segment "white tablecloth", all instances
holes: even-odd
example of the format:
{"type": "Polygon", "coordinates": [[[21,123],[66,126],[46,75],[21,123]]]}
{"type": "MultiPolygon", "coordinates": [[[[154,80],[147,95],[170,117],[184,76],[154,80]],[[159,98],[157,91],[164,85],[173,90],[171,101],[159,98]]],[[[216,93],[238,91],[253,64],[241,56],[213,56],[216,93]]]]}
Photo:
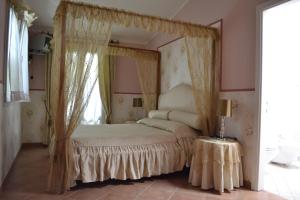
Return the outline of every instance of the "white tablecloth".
{"type": "Polygon", "coordinates": [[[237,141],[233,140],[218,140],[213,138],[205,137],[194,140],[194,146],[193,155],[189,177],[189,182],[194,186],[201,186],[201,189],[205,189],[205,190],[214,188],[220,192],[224,192],[224,188],[229,191],[234,189],[234,187],[238,187],[243,186],[243,181],[242,162],[241,158],[242,154],[242,150],[240,145],[237,141]]]}

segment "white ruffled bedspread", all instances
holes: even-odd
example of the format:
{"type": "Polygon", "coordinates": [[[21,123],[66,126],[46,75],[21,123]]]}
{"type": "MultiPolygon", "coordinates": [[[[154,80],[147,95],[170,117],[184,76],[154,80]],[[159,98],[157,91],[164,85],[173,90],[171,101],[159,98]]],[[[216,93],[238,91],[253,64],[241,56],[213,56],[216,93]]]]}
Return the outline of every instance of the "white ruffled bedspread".
{"type": "Polygon", "coordinates": [[[109,179],[116,179],[120,180],[133,179],[137,179],[180,171],[186,166],[190,165],[192,153],[192,145],[193,141],[197,136],[197,131],[181,123],[166,120],[154,119],[147,119],[140,120],[138,124],[119,124],[95,126],[79,126],[76,130],[72,137],[74,165],[74,169],[73,180],[81,180],[85,182],[103,181],[109,179]]]}

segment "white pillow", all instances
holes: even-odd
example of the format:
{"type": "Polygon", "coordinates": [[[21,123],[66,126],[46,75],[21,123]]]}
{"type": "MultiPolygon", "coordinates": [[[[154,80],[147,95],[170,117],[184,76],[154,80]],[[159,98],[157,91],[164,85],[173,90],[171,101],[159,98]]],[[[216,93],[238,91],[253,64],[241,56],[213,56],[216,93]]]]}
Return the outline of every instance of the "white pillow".
{"type": "Polygon", "coordinates": [[[200,116],[194,113],[187,112],[181,111],[170,111],[169,115],[168,116],[169,120],[180,122],[181,122],[195,129],[201,130],[201,127],[200,116]]]}
{"type": "Polygon", "coordinates": [[[168,119],[168,115],[170,111],[168,110],[152,110],[148,113],[148,117],[150,118],[159,119],[163,119],[167,120],[168,119]]]}

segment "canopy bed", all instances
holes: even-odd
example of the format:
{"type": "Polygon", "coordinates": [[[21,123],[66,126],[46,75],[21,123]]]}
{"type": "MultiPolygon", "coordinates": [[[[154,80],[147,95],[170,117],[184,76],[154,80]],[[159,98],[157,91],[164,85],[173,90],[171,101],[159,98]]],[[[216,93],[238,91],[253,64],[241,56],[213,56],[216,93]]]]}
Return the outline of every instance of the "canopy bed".
{"type": "Polygon", "coordinates": [[[218,70],[216,58],[218,57],[218,38],[216,29],[199,25],[138,14],[121,10],[112,9],[69,1],[61,1],[54,18],[53,58],[51,71],[51,81],[50,112],[52,120],[51,133],[51,153],[48,189],[52,192],[60,193],[68,189],[76,179],[88,182],[102,180],[110,178],[125,179],[129,178],[133,179],[181,170],[183,166],[189,164],[190,150],[190,142],[197,135],[195,129],[201,130],[202,134],[207,135],[214,134],[216,119],[216,101],[218,97],[218,70]],[[146,112],[148,110],[150,119],[142,119],[138,124],[106,125],[99,127],[85,127],[79,126],[81,116],[89,99],[89,95],[96,83],[101,89],[101,100],[108,119],[111,111],[109,100],[109,84],[107,80],[110,72],[105,63],[106,55],[123,55],[137,58],[138,72],[146,112]],[[160,96],[158,101],[159,89],[159,55],[149,51],[138,51],[128,48],[113,47],[108,45],[113,24],[128,27],[134,27],[153,32],[160,32],[184,36],[188,57],[188,63],[192,81],[192,87],[183,86],[178,87],[166,94],[160,96]],[[112,163],[103,159],[110,159],[104,156],[115,156],[112,160],[120,160],[112,163]],[[119,154],[111,154],[119,149],[119,154]],[[174,98],[182,100],[172,102],[174,98]],[[158,111],[150,111],[158,108],[158,111]],[[135,152],[135,147],[139,147],[135,152]]]}
{"type": "Polygon", "coordinates": [[[160,96],[159,107],[164,107],[165,100],[169,102],[168,110],[164,109],[156,111],[151,111],[148,118],[141,119],[135,124],[108,124],[99,126],[81,125],[75,130],[72,136],[72,141],[74,165],[74,170],[72,176],[72,180],[81,180],[84,182],[104,181],[110,178],[122,180],[131,179],[136,179],[180,171],[186,166],[190,165],[193,140],[200,134],[197,114],[193,112],[188,112],[188,110],[194,110],[196,105],[187,98],[179,103],[171,101],[174,96],[181,97],[185,95],[192,97],[192,90],[190,86],[186,85],[179,85],[166,94],[160,96]],[[182,113],[186,114],[185,120],[180,120],[182,113]]]}

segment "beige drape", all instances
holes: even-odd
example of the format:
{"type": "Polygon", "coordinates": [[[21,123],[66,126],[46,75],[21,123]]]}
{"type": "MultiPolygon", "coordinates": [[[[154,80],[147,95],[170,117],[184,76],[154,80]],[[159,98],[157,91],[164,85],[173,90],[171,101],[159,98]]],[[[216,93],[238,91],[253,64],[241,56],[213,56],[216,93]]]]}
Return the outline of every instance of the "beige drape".
{"type": "Polygon", "coordinates": [[[198,24],[196,24],[179,21],[162,18],[154,16],[144,15],[132,12],[116,9],[107,8],[96,5],[91,5],[83,3],[79,3],[80,0],[69,0],[67,4],[71,4],[75,7],[79,8],[85,12],[86,11],[94,15],[89,17],[97,17],[103,21],[111,23],[120,25],[126,27],[134,27],[143,29],[150,32],[163,32],[169,34],[189,36],[196,37],[212,37],[217,38],[217,33],[216,29],[198,24]]]}
{"type": "Polygon", "coordinates": [[[73,167],[70,156],[70,137],[77,125],[88,101],[88,98],[94,86],[97,82],[97,76],[91,76],[98,73],[98,63],[102,63],[102,57],[103,47],[108,44],[111,30],[111,24],[100,19],[96,18],[89,18],[93,13],[65,4],[61,4],[58,8],[54,20],[54,49],[51,82],[52,86],[51,91],[51,114],[53,117],[53,150],[51,153],[51,158],[48,189],[49,191],[59,193],[69,189],[71,182],[70,177],[73,167]],[[96,77],[92,81],[91,77],[96,77]]]}
{"type": "Polygon", "coordinates": [[[52,126],[52,120],[50,112],[51,108],[51,102],[50,104],[51,94],[51,78],[52,72],[51,74],[52,58],[52,50],[51,50],[46,54],[45,73],[45,86],[46,92],[45,99],[44,103],[45,103],[46,114],[45,119],[46,129],[45,134],[43,137],[43,144],[48,145],[50,141],[52,130],[51,132],[52,126]]]}
{"type": "Polygon", "coordinates": [[[157,95],[158,71],[158,60],[154,59],[149,59],[137,58],[137,69],[139,80],[140,86],[143,94],[143,98],[144,102],[143,101],[143,106],[147,114],[150,110],[155,110],[157,107],[157,95]]]}
{"type": "Polygon", "coordinates": [[[204,135],[214,135],[216,130],[216,108],[218,97],[218,71],[217,62],[215,61],[216,55],[216,47],[218,46],[214,39],[209,37],[205,38],[186,37],[185,42],[187,50],[188,64],[191,77],[192,83],[193,92],[195,100],[197,112],[200,116],[201,120],[202,131],[204,135]]]}
{"type": "Polygon", "coordinates": [[[113,76],[113,67],[110,63],[110,56],[106,55],[104,57],[103,55],[103,60],[100,64],[99,67],[98,80],[100,92],[100,95],[103,107],[105,114],[104,118],[105,116],[104,122],[110,124],[111,122],[111,118],[112,110],[111,103],[112,89],[111,84],[113,76]]]}

